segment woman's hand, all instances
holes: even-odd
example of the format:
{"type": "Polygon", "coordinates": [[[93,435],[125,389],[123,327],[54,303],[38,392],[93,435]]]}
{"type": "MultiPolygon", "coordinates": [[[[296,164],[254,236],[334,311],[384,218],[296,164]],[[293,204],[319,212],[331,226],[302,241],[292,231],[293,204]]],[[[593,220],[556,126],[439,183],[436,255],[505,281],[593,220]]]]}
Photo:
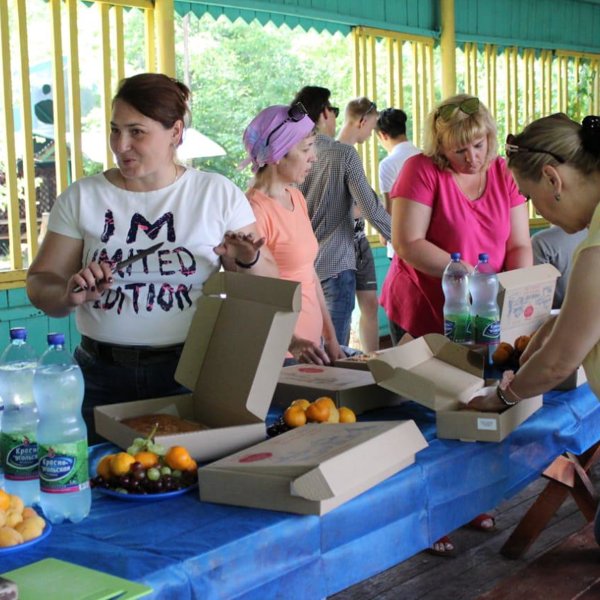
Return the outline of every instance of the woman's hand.
{"type": "Polygon", "coordinates": [[[253,233],[249,233],[229,231],[225,233],[223,241],[213,249],[215,253],[223,258],[228,258],[246,264],[251,264],[256,259],[259,249],[264,245],[265,241],[264,237],[256,239],[253,233]]]}
{"type": "Polygon", "coordinates": [[[329,365],[331,362],[329,356],[321,347],[306,339],[293,336],[292,340],[288,349],[291,354],[301,363],[307,363],[319,365],[329,365]]]}
{"type": "Polygon", "coordinates": [[[474,397],[465,407],[465,409],[486,412],[492,412],[499,413],[508,407],[498,398],[495,386],[494,389],[485,395],[474,397]]]}
{"type": "Polygon", "coordinates": [[[86,302],[98,299],[105,290],[110,288],[113,282],[113,276],[110,263],[106,262],[100,263],[94,262],[90,262],[87,266],[69,278],[66,287],[67,303],[74,307],[78,306],[86,302]]]}
{"type": "Polygon", "coordinates": [[[346,358],[346,355],[339,344],[336,337],[324,341],[324,348],[329,358],[331,363],[333,364],[335,360],[342,359],[346,358]]]}

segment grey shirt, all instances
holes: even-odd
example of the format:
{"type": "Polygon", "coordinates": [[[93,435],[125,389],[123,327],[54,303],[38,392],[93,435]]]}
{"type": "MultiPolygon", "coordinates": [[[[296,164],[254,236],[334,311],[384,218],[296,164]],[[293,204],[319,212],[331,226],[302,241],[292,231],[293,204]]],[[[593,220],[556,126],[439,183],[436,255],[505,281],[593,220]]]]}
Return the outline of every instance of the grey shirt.
{"type": "Polygon", "coordinates": [[[390,217],[375,192],[368,183],[359,155],[352,146],[339,142],[323,134],[317,134],[315,142],[317,158],[306,179],[299,187],[306,199],[311,224],[319,243],[319,251],[315,264],[321,282],[343,271],[356,269],[356,263],[354,245],[354,228],[353,205],[355,201],[363,217],[368,221],[387,239],[391,239],[391,226],[390,217]]]}
{"type": "Polygon", "coordinates": [[[550,263],[562,273],[557,280],[553,302],[553,308],[560,308],[563,302],[572,264],[572,256],[579,243],[585,239],[588,232],[587,228],[574,234],[568,234],[558,226],[552,226],[534,234],[531,239],[534,259],[534,264],[550,263]]]}

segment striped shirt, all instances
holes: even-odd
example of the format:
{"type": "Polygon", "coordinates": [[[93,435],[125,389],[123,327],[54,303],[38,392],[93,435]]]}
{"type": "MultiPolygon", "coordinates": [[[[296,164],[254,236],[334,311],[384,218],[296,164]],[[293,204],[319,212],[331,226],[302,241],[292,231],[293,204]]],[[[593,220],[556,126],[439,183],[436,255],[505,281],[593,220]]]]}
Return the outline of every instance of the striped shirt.
{"type": "Polygon", "coordinates": [[[391,228],[390,217],[373,189],[369,185],[358,153],[352,146],[339,142],[324,134],[317,134],[315,142],[317,159],[307,177],[299,187],[306,199],[312,227],[319,243],[319,251],[315,264],[319,279],[323,281],[345,270],[356,270],[356,262],[354,246],[354,225],[353,206],[355,201],[363,217],[368,221],[388,240],[391,236],[391,228]]]}

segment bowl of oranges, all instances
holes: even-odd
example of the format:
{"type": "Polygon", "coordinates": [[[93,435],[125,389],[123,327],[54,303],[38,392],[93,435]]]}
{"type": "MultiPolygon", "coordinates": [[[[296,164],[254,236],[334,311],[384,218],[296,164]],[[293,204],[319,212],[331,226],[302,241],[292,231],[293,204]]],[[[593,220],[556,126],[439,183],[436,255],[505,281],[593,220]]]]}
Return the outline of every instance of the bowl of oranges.
{"type": "Polygon", "coordinates": [[[17,495],[12,494],[0,489],[0,555],[23,550],[41,541],[50,535],[52,529],[51,525],[32,508],[25,506],[23,500],[17,495]]]}

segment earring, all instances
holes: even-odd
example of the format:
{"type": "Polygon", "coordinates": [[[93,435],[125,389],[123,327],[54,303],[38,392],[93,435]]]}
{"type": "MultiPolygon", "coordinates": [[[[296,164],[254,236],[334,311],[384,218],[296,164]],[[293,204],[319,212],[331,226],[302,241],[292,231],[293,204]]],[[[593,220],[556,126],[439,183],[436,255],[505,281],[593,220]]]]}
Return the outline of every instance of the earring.
{"type": "Polygon", "coordinates": [[[560,202],[561,198],[559,193],[555,193],[554,196],[554,198],[556,202],[560,202]]]}

